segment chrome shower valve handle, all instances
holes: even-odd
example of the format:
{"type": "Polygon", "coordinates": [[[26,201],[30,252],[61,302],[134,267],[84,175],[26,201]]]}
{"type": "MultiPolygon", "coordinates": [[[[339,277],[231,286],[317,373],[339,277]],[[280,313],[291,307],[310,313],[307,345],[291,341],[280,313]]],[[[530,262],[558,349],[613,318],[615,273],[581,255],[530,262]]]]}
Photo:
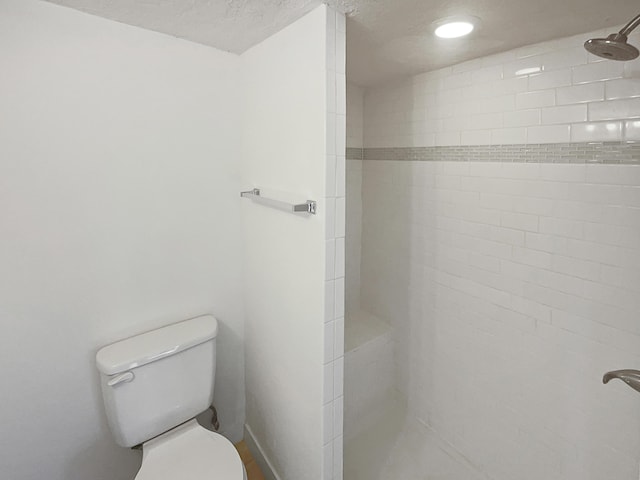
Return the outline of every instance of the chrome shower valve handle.
{"type": "Polygon", "coordinates": [[[636,391],[640,392],[640,371],[638,370],[624,369],[626,370],[619,370],[607,372],[603,377],[603,382],[604,384],[608,383],[611,379],[618,378],[624,382],[636,391]]]}

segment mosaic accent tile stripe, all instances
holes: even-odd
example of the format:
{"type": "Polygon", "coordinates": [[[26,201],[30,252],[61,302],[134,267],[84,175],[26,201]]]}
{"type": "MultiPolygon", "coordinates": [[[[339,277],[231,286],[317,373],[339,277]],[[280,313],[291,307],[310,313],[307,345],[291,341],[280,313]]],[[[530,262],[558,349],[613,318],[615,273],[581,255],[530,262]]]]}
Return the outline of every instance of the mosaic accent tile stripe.
{"type": "Polygon", "coordinates": [[[365,160],[418,161],[498,162],[521,163],[558,163],[562,164],[573,163],[581,164],[585,163],[608,164],[640,164],[640,143],[610,142],[590,143],[523,144],[506,145],[448,146],[424,147],[381,148],[347,149],[347,159],[357,159],[355,150],[362,150],[363,154],[361,158],[365,160]]]}
{"type": "Polygon", "coordinates": [[[364,149],[362,148],[346,148],[346,159],[349,160],[362,160],[364,157],[364,149]]]}

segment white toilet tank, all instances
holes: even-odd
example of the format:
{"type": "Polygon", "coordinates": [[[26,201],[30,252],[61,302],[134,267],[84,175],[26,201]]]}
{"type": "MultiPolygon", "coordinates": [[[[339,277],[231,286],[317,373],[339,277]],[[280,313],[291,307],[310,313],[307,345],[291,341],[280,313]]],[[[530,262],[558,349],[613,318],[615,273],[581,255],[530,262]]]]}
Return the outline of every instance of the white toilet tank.
{"type": "Polygon", "coordinates": [[[124,447],[131,447],[142,443],[194,417],[208,408],[212,404],[215,373],[216,339],[218,327],[216,319],[210,315],[204,315],[125,339],[100,349],[96,355],[97,367],[101,374],[101,383],[104,402],[109,425],[117,443],[124,447]]]}

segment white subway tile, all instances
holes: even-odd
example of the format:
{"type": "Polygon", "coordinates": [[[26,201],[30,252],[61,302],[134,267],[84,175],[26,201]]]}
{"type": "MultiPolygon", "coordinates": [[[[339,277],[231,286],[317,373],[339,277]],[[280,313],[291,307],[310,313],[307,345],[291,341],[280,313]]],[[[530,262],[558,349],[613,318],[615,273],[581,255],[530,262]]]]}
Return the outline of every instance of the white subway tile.
{"type": "Polygon", "coordinates": [[[539,125],[541,120],[541,113],[540,109],[528,109],[526,110],[519,110],[508,112],[504,112],[503,118],[504,128],[514,127],[529,126],[539,125]]]}
{"type": "Polygon", "coordinates": [[[583,238],[584,234],[584,222],[574,221],[552,217],[540,217],[539,228],[540,233],[573,238],[583,238]]]}
{"type": "Polygon", "coordinates": [[[584,65],[588,63],[588,53],[581,44],[580,46],[569,48],[561,48],[545,54],[542,58],[542,64],[545,71],[560,69],[578,65],[584,65]]]}
{"type": "Polygon", "coordinates": [[[335,243],[335,278],[345,277],[345,237],[336,238],[335,243]]]}
{"type": "Polygon", "coordinates": [[[619,245],[622,237],[622,227],[617,227],[610,225],[591,223],[586,223],[584,227],[584,239],[591,242],[619,245]]]}
{"type": "Polygon", "coordinates": [[[339,12],[337,12],[336,15],[336,32],[341,33],[346,33],[346,15],[339,12]]]}
{"type": "MultiPolygon", "coordinates": [[[[514,245],[512,257],[514,262],[530,266],[549,269],[551,267],[552,259],[552,255],[546,252],[524,248],[514,245]]],[[[532,269],[524,269],[520,266],[515,266],[503,261],[503,273],[522,279],[529,280],[531,276],[532,269]],[[510,272],[504,271],[507,266],[510,272]]]]}
{"type": "Polygon", "coordinates": [[[612,100],[615,99],[625,99],[637,97],[640,97],[640,79],[618,79],[605,82],[605,87],[606,99],[612,100]]]}
{"type": "Polygon", "coordinates": [[[630,61],[624,62],[624,78],[640,79],[640,61],[636,60],[634,61],[630,61]]]}
{"type": "Polygon", "coordinates": [[[535,74],[529,76],[529,90],[542,90],[571,85],[571,70],[567,68],[563,69],[535,74]]]}
{"type": "Polygon", "coordinates": [[[488,84],[490,96],[496,96],[519,93],[527,91],[528,85],[528,80],[527,76],[507,78],[500,81],[492,82],[488,84]]]}
{"type": "Polygon", "coordinates": [[[471,116],[467,119],[469,120],[468,127],[469,130],[482,129],[503,128],[503,112],[498,112],[496,113],[490,113],[474,115],[471,116]]]}
{"type": "Polygon", "coordinates": [[[594,102],[604,100],[605,92],[605,84],[601,82],[602,83],[593,83],[561,88],[557,88],[557,104],[560,105],[594,102]]]}
{"type": "Polygon", "coordinates": [[[534,215],[523,214],[511,212],[502,212],[501,217],[501,225],[504,227],[521,230],[536,232],[538,231],[538,217],[534,215]]]}
{"type": "Polygon", "coordinates": [[[334,342],[335,340],[334,349],[334,355],[336,359],[344,355],[344,335],[345,331],[344,318],[340,318],[334,321],[335,327],[334,342]]]}
{"type": "Polygon", "coordinates": [[[462,98],[463,93],[465,89],[461,87],[454,88],[449,82],[447,82],[439,89],[435,98],[435,104],[444,108],[449,109],[453,103],[459,102],[462,98]]]}
{"type": "Polygon", "coordinates": [[[323,406],[333,401],[334,397],[334,362],[324,365],[323,388],[323,406]]]}
{"type": "Polygon", "coordinates": [[[344,357],[340,357],[333,362],[333,372],[334,378],[333,393],[335,398],[342,396],[344,392],[344,357]]]}
{"type": "Polygon", "coordinates": [[[510,94],[487,98],[482,98],[468,102],[473,110],[470,113],[482,114],[491,113],[500,113],[513,110],[516,108],[516,102],[515,95],[510,94]]]}
{"type": "Polygon", "coordinates": [[[343,480],[343,453],[344,449],[343,442],[343,436],[339,436],[334,439],[333,445],[334,449],[333,456],[333,480],[343,480]]]}
{"type": "Polygon", "coordinates": [[[342,114],[336,114],[335,119],[336,123],[335,148],[335,154],[339,156],[344,156],[346,152],[346,115],[342,114]]]}
{"type": "Polygon", "coordinates": [[[543,125],[580,122],[587,121],[587,105],[582,104],[580,105],[572,105],[543,108],[541,111],[541,121],[543,125]]]}
{"type": "Polygon", "coordinates": [[[635,99],[616,100],[594,103],[589,104],[589,120],[605,120],[626,119],[640,117],[640,98],[633,98],[635,99]]]}
{"type": "Polygon", "coordinates": [[[504,64],[504,78],[510,77],[527,75],[542,72],[542,55],[533,55],[504,64]]]}
{"type": "Polygon", "coordinates": [[[334,460],[333,458],[334,442],[329,442],[323,446],[323,461],[322,476],[322,480],[335,480],[334,473],[334,460]]]}
{"type": "Polygon", "coordinates": [[[343,237],[345,236],[346,218],[345,219],[346,211],[346,206],[345,197],[339,197],[335,199],[335,228],[334,230],[336,238],[343,237]]]}
{"type": "Polygon", "coordinates": [[[336,155],[326,155],[326,172],[325,197],[333,197],[336,193],[335,189],[336,185],[336,155]]]}
{"type": "Polygon", "coordinates": [[[436,145],[435,140],[435,133],[422,133],[414,135],[414,146],[419,147],[430,147],[436,145]]]}
{"type": "Polygon", "coordinates": [[[491,144],[491,130],[473,130],[469,131],[461,131],[461,145],[487,145],[491,144]]]}
{"type": "Polygon", "coordinates": [[[623,77],[624,67],[624,62],[615,62],[608,62],[590,63],[590,64],[573,67],[573,84],[577,85],[578,84],[609,80],[623,77]]]}
{"type": "Polygon", "coordinates": [[[618,205],[623,201],[622,187],[618,185],[586,184],[577,183],[568,183],[569,193],[569,199],[587,203],[589,204],[618,205]]]}
{"type": "Polygon", "coordinates": [[[469,124],[470,122],[469,118],[461,117],[457,116],[454,117],[443,119],[443,128],[444,132],[458,132],[465,129],[469,128],[469,124]]]}
{"type": "Polygon", "coordinates": [[[344,278],[339,278],[335,280],[334,308],[335,308],[332,319],[340,318],[344,317],[345,313],[345,282],[344,278]]]}
{"type": "Polygon", "coordinates": [[[335,95],[336,103],[335,112],[340,115],[346,115],[346,75],[343,73],[337,73],[335,77],[336,87],[335,95]]]}
{"type": "MultiPolygon", "coordinates": [[[[539,175],[540,179],[552,181],[571,182],[585,182],[586,178],[586,168],[584,164],[569,164],[565,165],[561,164],[556,164],[542,163],[540,167],[539,175]]],[[[553,212],[555,210],[551,210],[549,213],[553,212]]]]}
{"type": "Polygon", "coordinates": [[[527,248],[559,254],[566,254],[567,250],[567,239],[546,234],[539,234],[532,232],[527,232],[525,236],[525,244],[527,248]]]}
{"type": "Polygon", "coordinates": [[[326,364],[333,361],[335,357],[334,351],[335,341],[335,321],[325,322],[324,333],[324,363],[326,364]]]}
{"type": "Polygon", "coordinates": [[[526,128],[504,128],[502,129],[496,129],[491,131],[491,143],[497,145],[518,144],[522,144],[526,143],[527,139],[526,134],[526,128]]]}
{"type": "Polygon", "coordinates": [[[336,260],[335,249],[335,239],[330,239],[325,241],[325,280],[331,280],[335,278],[335,264],[336,260]]]}
{"type": "Polygon", "coordinates": [[[618,141],[622,140],[622,122],[612,122],[594,122],[573,124],[571,127],[571,142],[618,141]]]}
{"type": "Polygon", "coordinates": [[[332,113],[327,113],[326,122],[326,146],[327,154],[331,155],[335,155],[336,149],[336,115],[332,113]]]}
{"type": "Polygon", "coordinates": [[[324,318],[326,322],[332,321],[336,318],[335,311],[335,280],[325,282],[325,304],[324,308],[325,312],[324,318]]]}
{"type": "Polygon", "coordinates": [[[598,281],[600,274],[601,267],[599,263],[586,261],[565,256],[555,255],[554,254],[552,268],[555,271],[566,274],[589,280],[598,281]]]}
{"type": "Polygon", "coordinates": [[[624,139],[630,141],[640,141],[640,120],[630,120],[625,122],[624,132],[624,139]]]}
{"type": "Polygon", "coordinates": [[[336,43],[335,20],[331,21],[332,16],[336,13],[328,11],[328,18],[326,40],[326,65],[328,70],[335,71],[336,67],[336,43]]]}
{"type": "Polygon", "coordinates": [[[346,74],[346,33],[336,31],[335,39],[335,69],[338,74],[346,74]]]}
{"type": "Polygon", "coordinates": [[[441,88],[446,90],[451,89],[456,90],[472,84],[471,76],[471,72],[459,72],[455,73],[451,73],[446,77],[446,81],[441,83],[441,88]]]}
{"type": "Polygon", "coordinates": [[[494,128],[502,128],[502,111],[497,113],[484,113],[473,115],[467,115],[461,118],[460,126],[456,130],[484,130],[494,128]]]}
{"type": "Polygon", "coordinates": [[[460,132],[441,132],[435,134],[435,142],[437,146],[455,146],[461,144],[461,137],[460,132]]]}
{"type": "Polygon", "coordinates": [[[623,204],[628,206],[635,207],[640,207],[640,186],[627,186],[622,188],[622,196],[623,204]]]}
{"type": "Polygon", "coordinates": [[[333,440],[334,436],[334,432],[333,428],[334,424],[333,411],[333,402],[324,405],[322,409],[323,427],[323,446],[333,440]]]}
{"type": "Polygon", "coordinates": [[[471,83],[482,83],[491,81],[500,80],[503,78],[503,69],[502,65],[495,65],[476,69],[471,72],[471,83]]]}
{"type": "MultiPolygon", "coordinates": [[[[617,165],[612,169],[610,165],[602,164],[586,165],[586,183],[599,183],[623,185],[640,185],[640,166],[636,165],[617,165]]],[[[623,222],[625,225],[627,222],[623,222]]]]}
{"type": "Polygon", "coordinates": [[[556,143],[562,143],[569,142],[570,138],[570,125],[544,125],[542,126],[533,126],[527,128],[527,142],[535,144],[556,143]]]}
{"type": "Polygon", "coordinates": [[[554,106],[555,104],[555,90],[541,90],[539,91],[533,91],[516,94],[516,109],[527,109],[554,106]]]}
{"type": "Polygon", "coordinates": [[[333,403],[333,431],[334,439],[342,435],[344,429],[343,425],[344,411],[344,396],[340,396],[335,399],[333,403]]]}
{"type": "Polygon", "coordinates": [[[334,70],[327,70],[327,113],[336,113],[336,74],[334,70]]]}
{"type": "Polygon", "coordinates": [[[335,174],[335,195],[338,197],[342,197],[346,195],[346,160],[345,155],[338,155],[335,160],[336,161],[335,174]]]}
{"type": "MultiPolygon", "coordinates": [[[[336,197],[328,197],[324,199],[325,219],[325,239],[331,239],[335,238],[336,212],[336,197]]],[[[322,202],[319,207],[322,208],[322,202]]]]}
{"type": "MultiPolygon", "coordinates": [[[[494,96],[494,94],[491,88],[496,82],[492,82],[490,83],[475,83],[462,89],[462,99],[469,100],[480,98],[484,98],[494,96]]],[[[434,98],[433,100],[429,100],[433,103],[436,103],[434,98]]]]}

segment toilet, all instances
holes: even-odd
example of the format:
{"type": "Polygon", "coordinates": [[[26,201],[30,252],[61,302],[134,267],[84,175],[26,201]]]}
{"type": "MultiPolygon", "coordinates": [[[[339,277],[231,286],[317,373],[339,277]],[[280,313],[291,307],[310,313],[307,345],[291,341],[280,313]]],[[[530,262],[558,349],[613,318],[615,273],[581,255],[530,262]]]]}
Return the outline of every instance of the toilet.
{"type": "Polygon", "coordinates": [[[246,480],[246,473],[238,453],[228,439],[199,425],[195,417],[209,408],[212,402],[216,362],[216,339],[218,328],[217,320],[212,315],[204,315],[131,337],[99,349],[96,358],[97,367],[100,373],[103,398],[109,426],[117,444],[123,447],[142,446],[143,456],[142,463],[135,480],[246,480]]]}

